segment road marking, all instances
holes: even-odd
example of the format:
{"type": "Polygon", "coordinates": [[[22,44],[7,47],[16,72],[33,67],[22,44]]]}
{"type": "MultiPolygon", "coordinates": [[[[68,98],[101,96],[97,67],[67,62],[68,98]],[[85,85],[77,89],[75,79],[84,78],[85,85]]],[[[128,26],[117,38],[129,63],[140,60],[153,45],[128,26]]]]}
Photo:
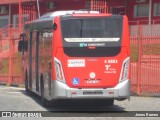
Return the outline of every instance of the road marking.
{"type": "Polygon", "coordinates": [[[8,92],[6,93],[11,93],[18,94],[16,93],[21,94],[23,93],[18,91],[19,92],[14,91],[16,92],[8,92]]]}

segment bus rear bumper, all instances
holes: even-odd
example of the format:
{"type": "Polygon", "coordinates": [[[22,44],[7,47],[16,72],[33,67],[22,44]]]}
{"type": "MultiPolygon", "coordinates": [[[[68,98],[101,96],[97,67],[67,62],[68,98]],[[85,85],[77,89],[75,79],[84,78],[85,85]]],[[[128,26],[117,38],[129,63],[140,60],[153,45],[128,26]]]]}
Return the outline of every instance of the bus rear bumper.
{"type": "Polygon", "coordinates": [[[118,84],[113,88],[108,88],[104,89],[96,88],[92,89],[90,88],[86,89],[71,88],[69,87],[65,84],[56,80],[52,81],[52,87],[50,88],[54,88],[51,91],[51,93],[50,100],[61,99],[92,99],[126,99],[130,97],[130,80],[126,80],[118,84]]]}

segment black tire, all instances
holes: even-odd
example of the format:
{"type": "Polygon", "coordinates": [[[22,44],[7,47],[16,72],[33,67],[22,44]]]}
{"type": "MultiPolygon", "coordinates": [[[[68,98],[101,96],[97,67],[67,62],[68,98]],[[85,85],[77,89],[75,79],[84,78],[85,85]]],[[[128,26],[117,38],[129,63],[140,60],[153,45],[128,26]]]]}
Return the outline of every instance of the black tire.
{"type": "Polygon", "coordinates": [[[107,105],[109,106],[113,106],[114,104],[114,99],[107,99],[107,105]]]}
{"type": "Polygon", "coordinates": [[[51,104],[50,103],[49,101],[45,99],[44,94],[44,83],[43,76],[42,74],[40,78],[41,84],[41,101],[43,106],[47,107],[51,104]]]}
{"type": "Polygon", "coordinates": [[[28,75],[26,70],[25,77],[25,85],[26,93],[29,94],[30,92],[28,88],[28,75]]]}

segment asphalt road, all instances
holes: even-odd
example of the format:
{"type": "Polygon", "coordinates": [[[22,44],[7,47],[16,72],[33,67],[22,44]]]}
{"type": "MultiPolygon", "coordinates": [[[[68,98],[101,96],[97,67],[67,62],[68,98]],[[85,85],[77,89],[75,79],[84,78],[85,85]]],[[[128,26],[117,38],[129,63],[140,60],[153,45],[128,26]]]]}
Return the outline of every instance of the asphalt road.
{"type": "MultiPolygon", "coordinates": [[[[76,101],[58,101],[53,104],[49,107],[43,107],[41,104],[41,98],[33,94],[26,94],[25,89],[23,88],[0,86],[0,111],[16,111],[20,112],[27,111],[53,111],[51,112],[47,112],[49,116],[55,116],[54,118],[67,120],[68,119],[72,119],[76,120],[73,118],[80,119],[84,119],[87,117],[88,120],[95,120],[104,119],[106,116],[109,120],[113,118],[111,117],[116,117],[114,119],[122,119],[121,116],[122,113],[122,117],[125,117],[125,115],[131,114],[130,120],[131,119],[136,120],[137,118],[133,117],[133,113],[134,112],[128,112],[129,111],[137,111],[134,114],[139,113],[141,114],[143,110],[145,114],[150,111],[160,111],[160,102],[160,98],[156,97],[145,97],[131,96],[131,98],[129,102],[128,100],[122,101],[115,101],[114,106],[109,106],[105,105],[105,103],[101,101],[95,102],[97,103],[90,101],[80,101],[82,100],[76,101]],[[114,111],[118,113],[111,114],[113,113],[109,113],[109,111],[114,111]],[[128,114],[123,114],[126,113],[128,114]],[[114,116],[119,116],[117,117],[114,116]],[[60,118],[63,117],[65,118],[60,118]]],[[[158,120],[158,117],[151,117],[148,119],[156,119],[158,120]]],[[[142,116],[141,119],[146,119],[146,118],[142,116]]],[[[157,112],[153,112],[154,115],[157,112]]],[[[158,114],[160,118],[160,112],[158,114]]],[[[0,118],[0,120],[5,120],[1,118],[0,118]]],[[[38,117],[37,120],[39,120],[38,117]]],[[[122,118],[125,119],[127,119],[126,118],[122,118]]]]}

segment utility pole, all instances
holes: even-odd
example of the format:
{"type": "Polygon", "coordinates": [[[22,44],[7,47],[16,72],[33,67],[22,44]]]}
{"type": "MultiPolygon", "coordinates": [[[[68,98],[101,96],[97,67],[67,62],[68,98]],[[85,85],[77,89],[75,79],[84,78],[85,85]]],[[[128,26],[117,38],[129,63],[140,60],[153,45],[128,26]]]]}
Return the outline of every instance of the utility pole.
{"type": "Polygon", "coordinates": [[[37,6],[38,14],[38,18],[40,18],[40,13],[39,4],[39,0],[37,0],[37,6]]]}
{"type": "Polygon", "coordinates": [[[19,0],[19,19],[18,17],[19,23],[18,24],[19,30],[19,34],[21,34],[22,30],[22,13],[21,0],[19,0]]]}

